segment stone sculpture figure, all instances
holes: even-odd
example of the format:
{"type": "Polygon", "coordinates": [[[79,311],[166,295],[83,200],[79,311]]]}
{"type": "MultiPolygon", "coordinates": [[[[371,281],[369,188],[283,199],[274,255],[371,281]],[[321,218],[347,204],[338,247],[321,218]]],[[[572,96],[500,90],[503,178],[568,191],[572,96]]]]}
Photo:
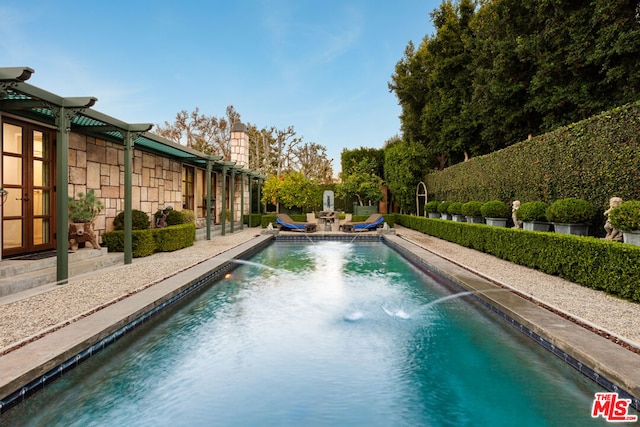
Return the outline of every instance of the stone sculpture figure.
{"type": "Polygon", "coordinates": [[[614,228],[611,223],[609,219],[609,214],[612,209],[620,205],[623,201],[623,199],[619,197],[612,197],[609,201],[609,208],[604,213],[606,220],[604,227],[606,232],[605,240],[618,241],[623,241],[623,235],[621,231],[614,228]]]}
{"type": "Polygon", "coordinates": [[[97,237],[93,228],[93,223],[69,223],[69,247],[73,252],[77,251],[80,243],[88,242],[92,245],[93,249],[101,249],[97,241],[97,237]]]}
{"type": "Polygon", "coordinates": [[[511,228],[518,229],[522,228],[522,221],[518,220],[516,214],[516,213],[522,203],[518,200],[515,200],[512,205],[512,219],[514,224],[515,225],[511,228]]]}

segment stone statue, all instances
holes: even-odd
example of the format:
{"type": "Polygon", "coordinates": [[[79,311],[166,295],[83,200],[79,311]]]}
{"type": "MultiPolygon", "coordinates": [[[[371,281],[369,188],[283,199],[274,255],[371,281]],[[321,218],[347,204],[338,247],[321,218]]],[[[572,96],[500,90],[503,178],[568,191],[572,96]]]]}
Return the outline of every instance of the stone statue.
{"type": "Polygon", "coordinates": [[[623,201],[623,199],[619,197],[612,197],[609,201],[609,208],[604,213],[606,220],[604,227],[606,232],[605,240],[618,241],[623,241],[623,233],[613,227],[609,219],[609,214],[612,209],[620,205],[623,201]]]}
{"type": "Polygon", "coordinates": [[[518,229],[522,228],[522,221],[518,220],[516,214],[516,213],[522,203],[518,200],[515,200],[512,205],[512,219],[514,224],[515,225],[511,228],[518,229]]]}
{"type": "Polygon", "coordinates": [[[92,245],[93,249],[101,249],[97,241],[97,237],[93,228],[93,223],[69,223],[69,247],[73,252],[77,251],[80,243],[84,243],[88,242],[92,245]]]}

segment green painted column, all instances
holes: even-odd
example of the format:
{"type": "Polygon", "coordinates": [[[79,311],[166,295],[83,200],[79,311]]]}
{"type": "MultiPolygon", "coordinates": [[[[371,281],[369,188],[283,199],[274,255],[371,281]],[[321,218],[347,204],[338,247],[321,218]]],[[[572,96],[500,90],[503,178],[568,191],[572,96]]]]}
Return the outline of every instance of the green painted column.
{"type": "Polygon", "coordinates": [[[244,200],[245,196],[244,189],[244,183],[245,173],[241,173],[240,176],[240,230],[243,230],[244,220],[244,200]]]}
{"type": "Polygon", "coordinates": [[[134,136],[130,131],[126,131],[124,137],[124,264],[131,264],[133,256],[132,253],[133,249],[132,246],[132,182],[133,160],[133,144],[134,136]]]}
{"type": "Polygon", "coordinates": [[[229,197],[231,217],[230,226],[230,232],[233,233],[235,224],[235,186],[235,171],[233,167],[230,171],[230,189],[229,193],[230,193],[229,197]]]}
{"type": "Polygon", "coordinates": [[[206,213],[206,240],[211,240],[211,187],[212,165],[212,161],[207,159],[206,168],[206,201],[205,205],[206,213]]]}
{"type": "Polygon", "coordinates": [[[57,208],[56,227],[56,279],[58,284],[67,284],[69,275],[68,262],[68,246],[69,242],[68,235],[68,205],[69,165],[68,156],[70,124],[71,119],[66,108],[62,106],[58,110],[56,117],[57,136],[56,149],[56,204],[57,208]]]}
{"type": "Polygon", "coordinates": [[[252,180],[253,180],[251,175],[248,175],[248,193],[249,197],[248,202],[248,210],[249,216],[248,223],[248,227],[251,228],[252,224],[252,180]]]}
{"type": "Polygon", "coordinates": [[[226,182],[227,166],[223,166],[222,171],[222,177],[221,212],[220,217],[221,219],[221,235],[224,236],[226,229],[226,182]]]}

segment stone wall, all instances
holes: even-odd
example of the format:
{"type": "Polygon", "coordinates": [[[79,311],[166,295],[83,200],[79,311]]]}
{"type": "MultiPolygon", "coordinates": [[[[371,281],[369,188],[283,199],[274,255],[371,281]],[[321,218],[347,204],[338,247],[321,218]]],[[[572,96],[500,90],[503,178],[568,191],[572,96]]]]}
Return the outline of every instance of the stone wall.
{"type": "MultiPolygon", "coordinates": [[[[95,222],[95,230],[100,233],[112,230],[114,217],[124,209],[124,147],[118,144],[71,132],[69,139],[69,196],[74,196],[80,192],[84,193],[93,188],[96,195],[104,204],[105,208],[95,222]]],[[[153,214],[159,209],[170,205],[179,210],[182,208],[182,166],[179,162],[134,149],[133,154],[132,189],[132,208],[147,213],[153,220],[153,214]]]]}

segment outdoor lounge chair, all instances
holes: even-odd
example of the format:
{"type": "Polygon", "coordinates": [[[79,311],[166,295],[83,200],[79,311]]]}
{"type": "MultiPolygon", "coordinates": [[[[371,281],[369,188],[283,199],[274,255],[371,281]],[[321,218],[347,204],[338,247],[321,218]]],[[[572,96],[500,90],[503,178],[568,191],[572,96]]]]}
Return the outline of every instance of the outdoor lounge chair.
{"type": "Polygon", "coordinates": [[[285,214],[278,214],[276,221],[281,230],[303,231],[310,232],[315,232],[317,226],[315,223],[305,222],[299,222],[293,221],[289,215],[285,214]]]}
{"type": "Polygon", "coordinates": [[[384,218],[381,214],[374,214],[368,217],[365,221],[359,222],[346,222],[341,225],[343,231],[351,232],[354,231],[366,231],[375,229],[382,226],[384,218]]]}

